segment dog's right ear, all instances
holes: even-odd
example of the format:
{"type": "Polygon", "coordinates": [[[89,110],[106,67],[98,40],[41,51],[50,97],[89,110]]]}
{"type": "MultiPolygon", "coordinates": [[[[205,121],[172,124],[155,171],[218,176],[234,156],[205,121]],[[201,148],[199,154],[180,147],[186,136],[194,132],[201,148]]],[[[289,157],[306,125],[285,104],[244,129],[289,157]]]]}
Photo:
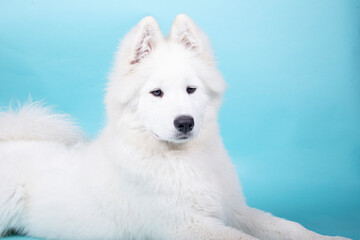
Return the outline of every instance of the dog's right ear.
{"type": "Polygon", "coordinates": [[[157,46],[162,40],[163,42],[163,37],[160,31],[158,24],[154,18],[150,16],[144,18],[124,37],[119,46],[116,56],[116,62],[112,74],[117,74],[116,72],[120,69],[125,70],[125,73],[127,73],[133,69],[136,65],[144,60],[157,46]]]}
{"type": "Polygon", "coordinates": [[[150,54],[163,38],[159,28],[158,24],[154,18],[149,16],[142,19],[138,24],[129,34],[128,38],[130,46],[129,50],[130,50],[128,57],[128,63],[131,65],[135,65],[140,62],[150,54]]]}

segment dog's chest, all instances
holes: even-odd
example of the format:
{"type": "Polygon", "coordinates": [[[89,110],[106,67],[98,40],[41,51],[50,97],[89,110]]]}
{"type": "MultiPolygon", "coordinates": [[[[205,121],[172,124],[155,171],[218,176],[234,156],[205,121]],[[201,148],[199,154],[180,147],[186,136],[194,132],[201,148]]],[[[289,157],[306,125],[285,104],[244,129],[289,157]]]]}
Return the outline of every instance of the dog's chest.
{"type": "Polygon", "coordinates": [[[133,215],[145,221],[151,221],[151,224],[156,224],[157,221],[168,221],[172,219],[175,221],[181,221],[193,214],[202,214],[223,217],[224,211],[223,193],[218,177],[210,166],[212,164],[205,164],[198,159],[194,159],[176,156],[171,157],[167,156],[129,162],[120,166],[119,198],[126,208],[122,208],[121,211],[127,211],[127,215],[133,215]]]}

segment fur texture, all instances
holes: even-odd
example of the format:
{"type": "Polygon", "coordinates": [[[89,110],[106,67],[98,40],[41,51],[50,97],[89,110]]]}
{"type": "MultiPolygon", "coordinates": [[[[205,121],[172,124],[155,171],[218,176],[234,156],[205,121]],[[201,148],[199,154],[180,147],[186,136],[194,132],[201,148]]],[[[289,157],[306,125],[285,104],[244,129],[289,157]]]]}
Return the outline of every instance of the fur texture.
{"type": "Polygon", "coordinates": [[[246,205],[236,173],[222,143],[217,122],[217,114],[225,84],[216,66],[208,40],[205,35],[188,16],[182,14],[177,16],[168,37],[164,39],[154,18],[146,17],[126,36],[120,45],[109,81],[105,100],[108,117],[107,125],[98,138],[90,142],[84,141],[80,132],[61,115],[52,115],[47,109],[35,104],[29,104],[16,111],[3,112],[0,116],[0,235],[12,230],[31,236],[49,239],[69,239],[174,240],[242,240],[258,239],[269,240],[302,239],[306,240],[345,239],[341,237],[323,236],[310,231],[296,223],[275,217],[246,205]],[[174,119],[180,116],[192,117],[194,123],[189,132],[181,131],[174,126],[174,119]],[[160,91],[163,95],[155,96],[160,91]]]}
{"type": "Polygon", "coordinates": [[[59,142],[69,146],[76,144],[77,142],[84,141],[84,135],[82,131],[76,127],[76,126],[71,120],[69,116],[64,114],[52,114],[50,108],[42,106],[41,102],[32,102],[29,99],[29,102],[21,106],[19,103],[17,108],[10,107],[8,111],[0,112],[0,142],[12,140],[29,140],[27,141],[35,140],[59,142]]]}

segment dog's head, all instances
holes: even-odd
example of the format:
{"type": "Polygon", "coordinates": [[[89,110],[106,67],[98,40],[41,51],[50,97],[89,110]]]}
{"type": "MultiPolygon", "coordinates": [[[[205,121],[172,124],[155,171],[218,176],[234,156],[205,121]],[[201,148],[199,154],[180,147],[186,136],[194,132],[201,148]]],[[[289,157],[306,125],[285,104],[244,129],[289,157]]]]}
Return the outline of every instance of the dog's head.
{"type": "Polygon", "coordinates": [[[197,136],[204,125],[216,120],[217,110],[220,104],[225,85],[220,73],[217,69],[207,37],[193,22],[188,16],[181,14],[176,17],[168,37],[164,40],[157,23],[153,17],[145,17],[124,39],[120,45],[116,58],[115,65],[111,74],[106,99],[107,109],[109,116],[109,120],[119,128],[128,129],[143,129],[157,139],[168,142],[178,143],[187,141],[197,136]]]}

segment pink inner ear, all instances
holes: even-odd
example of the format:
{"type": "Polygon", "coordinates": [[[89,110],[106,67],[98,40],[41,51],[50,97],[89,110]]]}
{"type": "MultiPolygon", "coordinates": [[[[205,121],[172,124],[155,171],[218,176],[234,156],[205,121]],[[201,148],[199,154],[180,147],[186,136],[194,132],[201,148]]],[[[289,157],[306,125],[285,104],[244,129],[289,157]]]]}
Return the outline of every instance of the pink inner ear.
{"type": "Polygon", "coordinates": [[[137,47],[135,52],[135,56],[133,60],[129,62],[131,63],[129,64],[135,64],[139,63],[142,59],[149,55],[149,54],[153,49],[153,45],[151,39],[153,37],[153,33],[148,29],[147,28],[145,32],[142,37],[142,38],[137,47]]]}
{"type": "Polygon", "coordinates": [[[178,26],[177,28],[177,32],[174,37],[176,41],[185,47],[186,49],[195,50],[198,48],[198,43],[196,40],[194,35],[190,29],[186,24],[181,25],[183,26],[178,26]]]}
{"type": "Polygon", "coordinates": [[[198,47],[196,42],[189,39],[188,36],[184,36],[181,41],[181,44],[185,46],[185,48],[193,50],[197,49],[197,47],[198,47]]]}

